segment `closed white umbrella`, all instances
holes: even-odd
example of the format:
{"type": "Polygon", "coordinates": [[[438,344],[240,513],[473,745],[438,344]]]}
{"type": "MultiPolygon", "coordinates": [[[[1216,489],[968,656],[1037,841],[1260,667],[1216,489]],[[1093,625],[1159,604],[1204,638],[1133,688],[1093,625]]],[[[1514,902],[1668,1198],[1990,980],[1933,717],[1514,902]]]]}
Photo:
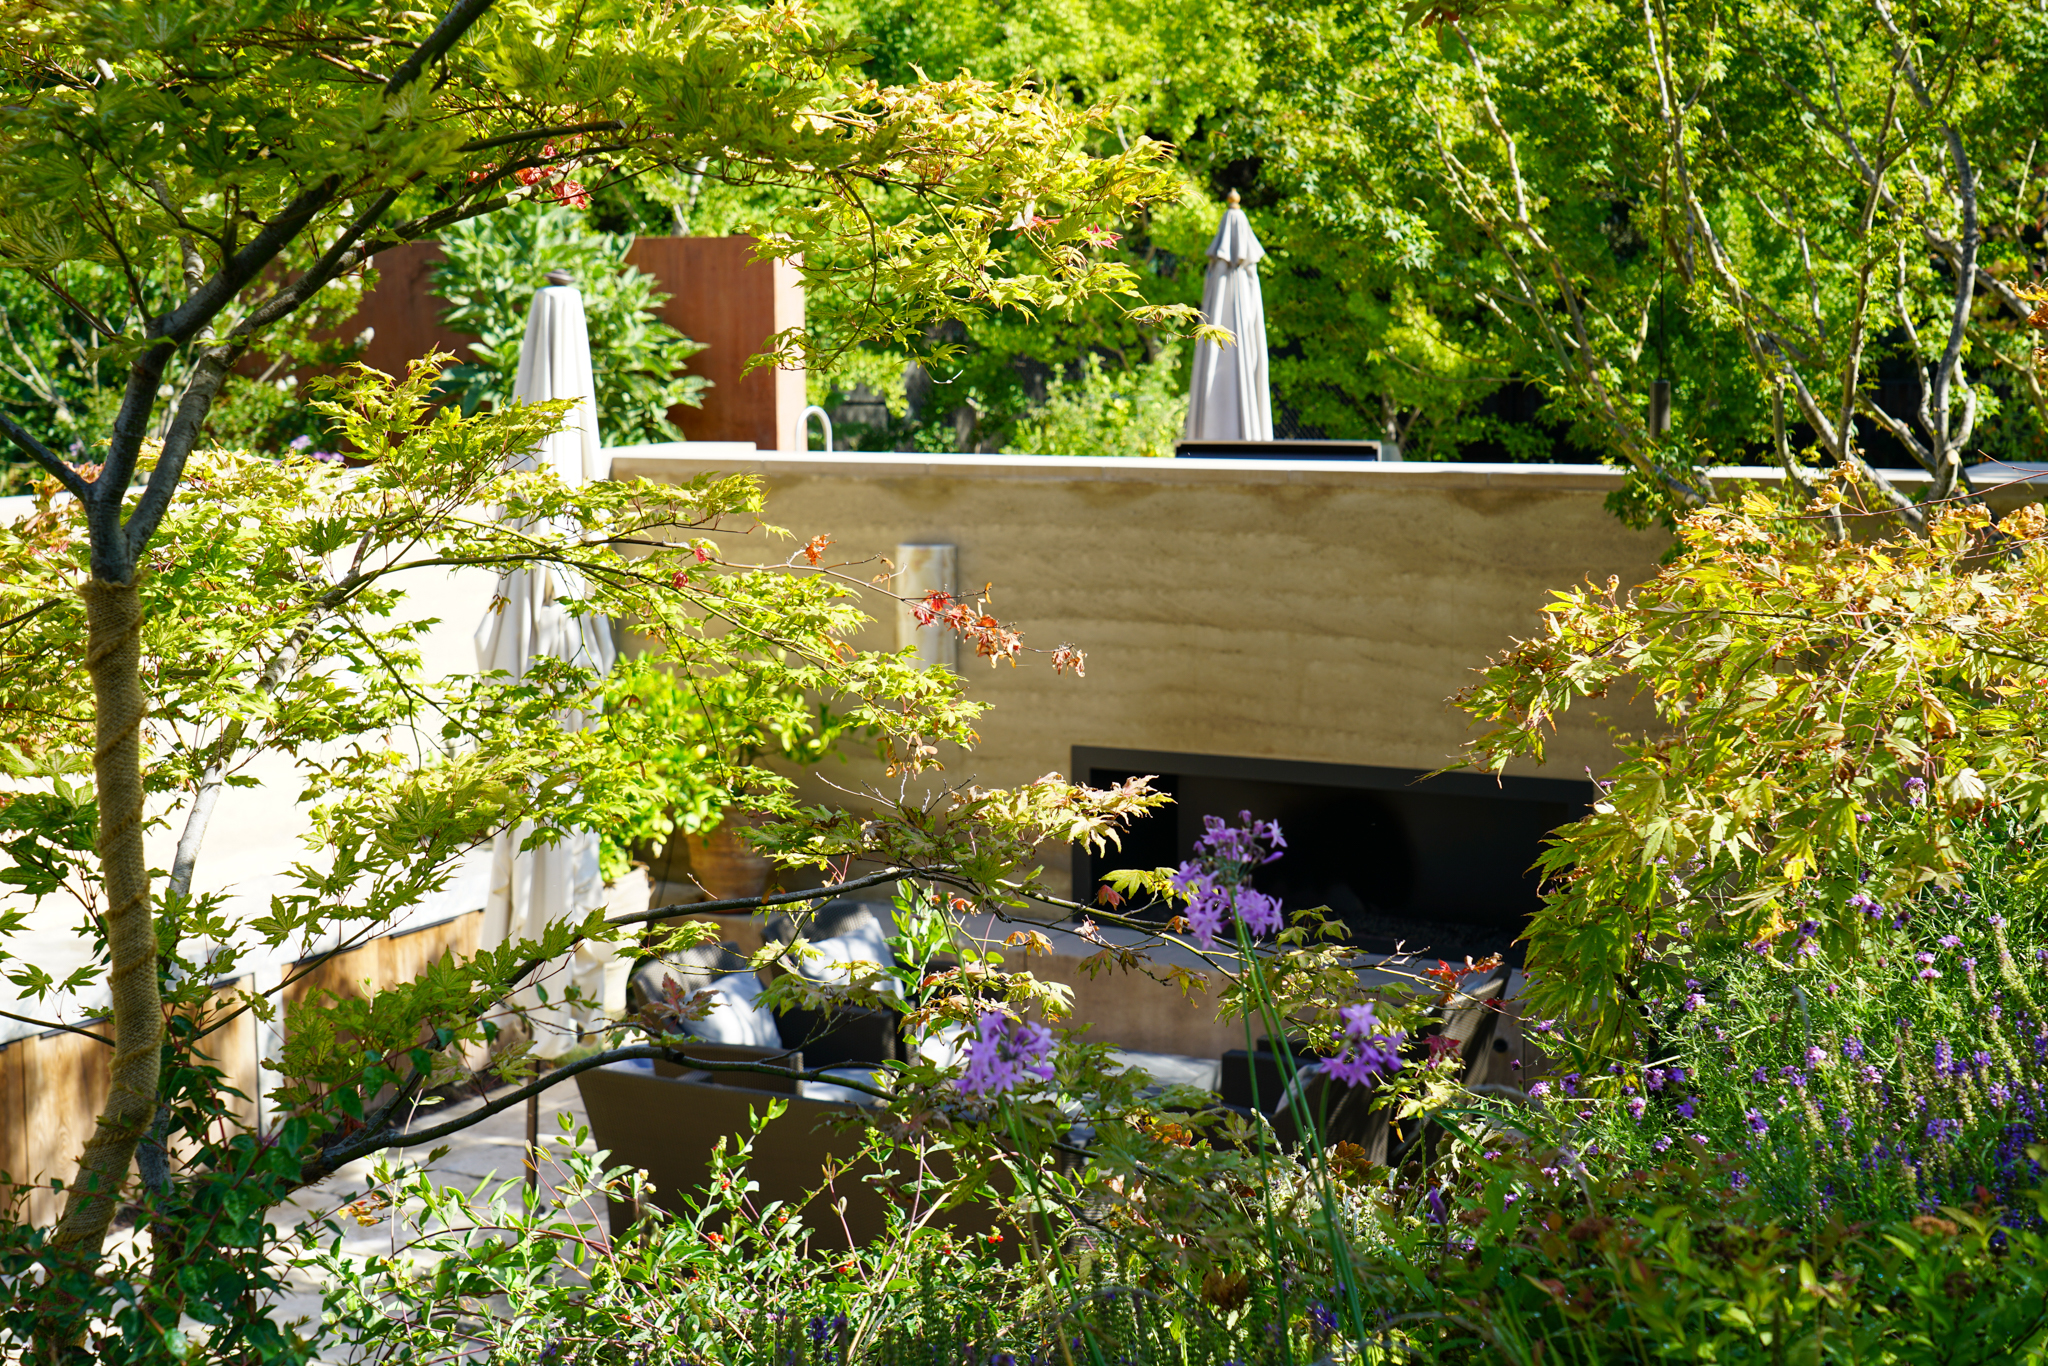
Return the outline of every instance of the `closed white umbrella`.
{"type": "Polygon", "coordinates": [[[1222,222],[1207,252],[1209,260],[1201,308],[1206,322],[1231,331],[1236,345],[1224,346],[1205,340],[1196,342],[1190,401],[1184,432],[1187,440],[1271,441],[1273,437],[1263,302],[1256,264],[1265,254],[1239,204],[1239,194],[1232,190],[1222,222]]]}
{"type": "MultiPolygon", "coordinates": [[[[514,401],[578,400],[562,429],[510,462],[516,470],[551,469],[568,486],[603,477],[587,326],[581,296],[564,272],[553,272],[533,298],[514,387],[514,401]]],[[[549,925],[565,919],[579,921],[608,900],[598,865],[599,835],[579,830],[556,843],[520,851],[534,826],[525,822],[494,838],[491,880],[480,937],[481,948],[494,948],[516,939],[539,939],[549,925]]],[[[560,603],[583,596],[583,583],[570,570],[549,566],[503,573],[493,604],[475,634],[480,671],[501,671],[516,682],[543,656],[606,672],[616,656],[607,621],[592,615],[571,616],[560,603]]],[[[575,1045],[585,1018],[561,1004],[571,983],[613,1015],[623,1010],[630,962],[617,958],[609,945],[585,945],[537,974],[549,997],[544,1005],[534,984],[522,988],[514,1000],[530,1010],[536,1054],[555,1058],[575,1045]]],[[[564,728],[581,729],[592,719],[577,711],[559,716],[564,728]]]]}

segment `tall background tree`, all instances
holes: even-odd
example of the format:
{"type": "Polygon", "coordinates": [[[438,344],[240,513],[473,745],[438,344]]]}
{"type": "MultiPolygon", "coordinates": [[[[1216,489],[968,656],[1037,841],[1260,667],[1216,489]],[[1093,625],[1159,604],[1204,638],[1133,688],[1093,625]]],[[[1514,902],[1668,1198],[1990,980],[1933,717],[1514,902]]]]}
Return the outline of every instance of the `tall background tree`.
{"type": "MultiPolygon", "coordinates": [[[[2038,20],[2025,6],[1823,0],[1559,7],[1526,13],[1502,6],[1251,0],[1132,8],[1102,4],[959,6],[840,0],[878,79],[967,70],[1000,78],[1028,73],[1080,103],[1114,99],[1123,112],[1093,135],[1107,151],[1141,131],[1175,146],[1187,200],[1127,218],[1114,247],[1156,300],[1197,301],[1200,257],[1226,191],[1239,190],[1270,255],[1264,269],[1276,399],[1292,431],[1399,440],[1408,459],[1612,459],[1636,472],[1617,508],[1638,519],[1712,496],[1698,472],[1721,462],[1819,466],[1931,469],[1936,496],[1972,460],[2043,458],[2040,396],[2025,369],[2017,287],[2044,269],[2043,57],[2038,20]]],[[[1086,305],[1024,326],[1000,319],[933,331],[942,359],[899,346],[858,351],[828,380],[843,399],[866,387],[867,443],[994,448],[1044,426],[1037,413],[1057,378],[1064,431],[1079,390],[1098,406],[1145,401],[1147,366],[1185,364],[1141,321],[1086,305]]],[[[772,194],[727,189],[684,173],[649,198],[597,207],[650,228],[683,211],[692,230],[738,230],[764,216],[772,194]]]]}

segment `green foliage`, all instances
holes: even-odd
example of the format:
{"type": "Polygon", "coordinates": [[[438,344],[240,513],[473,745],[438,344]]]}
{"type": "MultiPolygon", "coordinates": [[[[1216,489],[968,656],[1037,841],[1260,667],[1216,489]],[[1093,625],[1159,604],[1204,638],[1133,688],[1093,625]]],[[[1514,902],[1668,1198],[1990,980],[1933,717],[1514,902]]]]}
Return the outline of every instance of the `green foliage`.
{"type": "Polygon", "coordinates": [[[668,414],[675,405],[700,406],[708,380],[679,373],[687,359],[704,348],[655,316],[667,296],[656,289],[654,278],[624,262],[633,238],[595,233],[582,212],[565,206],[530,202],[451,226],[440,238],[445,257],[433,271],[434,290],[451,305],[442,315],[447,325],[480,338],[471,348],[475,360],[451,367],[447,381],[468,413],[484,403],[510,404],[532,295],[549,270],[564,270],[573,276],[583,298],[596,386],[599,428],[604,444],[623,445],[681,439],[668,414]]]}
{"type": "Polygon", "coordinates": [[[1936,474],[1934,498],[1946,497],[1980,416],[2010,423],[2001,441],[2038,443],[2043,393],[2028,367],[2021,286],[2041,265],[2028,241],[2043,56],[2037,15],[2020,3],[1978,7],[1960,24],[1943,4],[1866,6],[1818,0],[1758,0],[1733,7],[1692,5],[1440,8],[1443,23],[1409,29],[1391,10],[1317,5],[1271,28],[1275,94],[1260,174],[1339,245],[1330,299],[1355,300],[1347,285],[1371,281],[1392,302],[1421,290],[1428,323],[1450,352],[1422,370],[1433,380],[1518,374],[1540,388],[1581,444],[1634,468],[1643,512],[1711,498],[1702,469],[1753,454],[1790,466],[1853,464],[1885,446],[1936,474]],[[1648,430],[1648,385],[1673,380],[1676,426],[1667,437],[1648,430]],[[1351,262],[1391,263],[1403,256],[1413,286],[1374,280],[1351,262]]]}
{"type": "Polygon", "coordinates": [[[1992,527],[1981,509],[1960,506],[1932,518],[1926,538],[1831,540],[1826,528],[1848,485],[1801,517],[1781,515],[1763,495],[1697,514],[1680,525],[1680,552],[1654,580],[1636,589],[1582,587],[1559,594],[1545,610],[1542,633],[1498,658],[1459,702],[1496,728],[1473,745],[1470,762],[1496,771],[1513,757],[1541,758],[1552,725],[1579,699],[1637,690],[1654,712],[1655,726],[1627,735],[1591,815],[1560,831],[1541,861],[1549,889],[1527,935],[1537,1007],[1625,1033],[1632,1014],[1626,1000],[1681,922],[1754,943],[1815,917],[1830,948],[1856,944],[1864,918],[1848,902],[1861,889],[1889,904],[1928,889],[1954,889],[1968,866],[1955,824],[1992,814],[2027,823],[2048,814],[2042,606],[2048,566],[2048,521],[2034,505],[1992,527]]]}
{"type": "Polygon", "coordinates": [[[599,862],[607,879],[616,879],[630,867],[633,851],[646,845],[661,846],[678,830],[695,833],[712,829],[727,808],[746,797],[755,762],[764,757],[790,766],[820,763],[849,732],[874,734],[794,691],[778,691],[745,673],[682,676],[633,660],[618,665],[604,682],[605,728],[620,730],[624,757],[639,768],[643,797],[626,819],[603,827],[599,862]]]}
{"type": "Polygon", "coordinates": [[[1082,359],[1079,372],[1071,379],[1059,377],[1049,382],[1044,403],[1017,424],[1012,453],[1102,456],[1172,457],[1184,427],[1187,404],[1186,378],[1177,363],[1177,350],[1169,347],[1156,359],[1120,373],[1108,373],[1100,356],[1091,352],[1082,359]]]}
{"type": "MultiPolygon", "coordinates": [[[[81,463],[92,462],[121,401],[126,379],[126,360],[90,320],[97,317],[119,332],[135,323],[128,278],[115,266],[92,261],[66,261],[39,277],[0,269],[0,401],[9,413],[44,434],[47,445],[81,463]]],[[[206,429],[212,445],[274,449],[301,435],[325,441],[325,428],[307,402],[307,382],[321,370],[355,359],[360,339],[339,334],[362,296],[362,277],[335,282],[305,312],[267,334],[264,357],[249,364],[247,379],[210,413],[206,429]]],[[[12,444],[0,445],[0,495],[29,493],[34,468],[12,444]]],[[[166,381],[174,393],[182,390],[192,374],[188,360],[171,364],[166,381]]],[[[151,308],[165,308],[170,301],[151,288],[147,296],[151,308]]],[[[164,435],[168,414],[151,431],[158,440],[164,435]]]]}
{"type": "Polygon", "coordinates": [[[2048,1280],[2041,1232],[2006,1230],[1967,1212],[1795,1232],[1758,1203],[1729,1193],[1723,1165],[1694,1151],[1648,1167],[1530,1141],[1509,1129],[1404,1187],[1367,1258],[1367,1274],[1404,1348],[1393,1361],[1439,1363],[1734,1363],[2036,1363],[2048,1356],[2048,1280]]]}
{"type": "MultiPolygon", "coordinates": [[[[188,1062],[167,1071],[167,1097],[178,1120],[168,1135],[191,1153],[193,1175],[175,1190],[143,1191],[137,1213],[158,1241],[125,1246],[100,1267],[92,1257],[54,1246],[45,1231],[11,1218],[0,1222],[0,1272],[13,1285],[38,1282],[36,1294],[11,1293],[0,1306],[0,1349],[23,1361],[35,1360],[28,1347],[51,1300],[62,1303],[81,1358],[113,1366],[155,1366],[204,1361],[234,1362],[239,1366],[300,1366],[317,1360],[318,1325],[281,1323],[275,1313],[292,1289],[291,1264],[315,1255],[319,1242],[339,1231],[327,1218],[314,1219],[284,1235],[267,1220],[272,1209],[300,1185],[300,1165],[310,1155],[311,1129],[296,1118],[263,1138],[235,1129],[223,1106],[219,1073],[188,1062]]],[[[179,1054],[190,1044],[191,1023],[173,1016],[179,1054]]]]}

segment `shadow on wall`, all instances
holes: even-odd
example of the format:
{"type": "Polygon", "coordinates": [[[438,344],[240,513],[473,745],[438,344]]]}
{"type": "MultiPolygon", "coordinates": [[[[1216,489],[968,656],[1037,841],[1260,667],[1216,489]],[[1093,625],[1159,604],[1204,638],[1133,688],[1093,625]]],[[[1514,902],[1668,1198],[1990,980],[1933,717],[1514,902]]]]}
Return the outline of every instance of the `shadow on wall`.
{"type": "MultiPolygon", "coordinates": [[[[1426,779],[1416,770],[1075,747],[1072,772],[1098,786],[1149,773],[1175,803],[1138,821],[1118,849],[1075,858],[1074,899],[1090,903],[1111,869],[1174,866],[1190,858],[1206,814],[1279,821],[1288,850],[1255,878],[1258,889],[1280,897],[1287,912],[1324,905],[1350,928],[1350,942],[1370,952],[1411,951],[1449,960],[1498,952],[1519,966],[1522,951],[1515,941],[1540,903],[1535,864],[1548,833],[1584,814],[1593,794],[1590,783],[1449,773],[1426,779]]],[[[1142,914],[1164,918],[1164,906],[1141,908],[1142,914]]]]}

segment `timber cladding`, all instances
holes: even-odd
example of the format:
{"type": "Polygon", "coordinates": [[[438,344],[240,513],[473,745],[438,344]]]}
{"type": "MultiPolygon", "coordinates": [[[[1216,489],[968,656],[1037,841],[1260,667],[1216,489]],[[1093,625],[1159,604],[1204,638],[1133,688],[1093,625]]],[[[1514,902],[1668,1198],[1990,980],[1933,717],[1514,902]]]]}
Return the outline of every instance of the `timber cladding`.
{"type": "MultiPolygon", "coordinates": [[[[0,1209],[15,1203],[14,1219],[46,1227],[61,1214],[63,1196],[49,1181],[72,1179],[81,1150],[108,1093],[111,1049],[99,1039],[81,1033],[54,1031],[0,1046],[0,1209]]],[[[318,987],[348,998],[416,977],[428,963],[452,952],[461,958],[475,952],[482,913],[476,910],[405,934],[381,937],[325,959],[307,959],[283,969],[289,984],[280,995],[286,1005],[299,1002],[318,987]]],[[[243,1097],[232,1105],[239,1122],[253,1127],[257,1121],[263,1032],[254,1014],[243,1010],[209,1035],[199,1050],[243,1097]]],[[[221,983],[214,1000],[223,1010],[252,984],[251,978],[221,983]]],[[[101,1034],[108,1024],[96,1019],[79,1027],[101,1034]]]]}

